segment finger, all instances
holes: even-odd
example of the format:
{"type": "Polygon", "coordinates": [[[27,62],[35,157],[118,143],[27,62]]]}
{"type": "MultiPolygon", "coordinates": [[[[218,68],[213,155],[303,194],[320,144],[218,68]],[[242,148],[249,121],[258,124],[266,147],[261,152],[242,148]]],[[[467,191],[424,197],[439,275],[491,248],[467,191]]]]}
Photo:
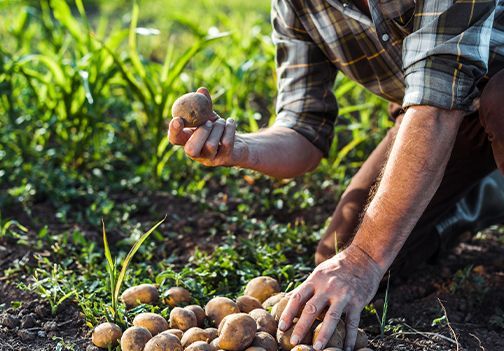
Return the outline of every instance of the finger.
{"type": "Polygon", "coordinates": [[[325,307],[327,305],[328,301],[327,297],[323,294],[318,294],[309,300],[304,307],[301,315],[298,321],[295,325],[290,341],[292,345],[297,345],[304,338],[306,334],[310,329],[314,322],[316,318],[325,307]]]}
{"type": "Polygon", "coordinates": [[[306,303],[312,296],[314,292],[313,286],[309,283],[305,283],[295,292],[294,292],[290,298],[286,307],[281,315],[278,328],[282,331],[287,330],[291,325],[293,320],[297,315],[302,305],[306,303]]]}
{"type": "Polygon", "coordinates": [[[192,135],[186,143],[184,149],[187,155],[192,158],[196,158],[200,156],[202,150],[204,145],[208,138],[212,129],[212,125],[213,125],[211,121],[207,121],[205,124],[199,127],[194,131],[192,135]]]}
{"type": "Polygon", "coordinates": [[[323,319],[322,326],[318,335],[317,340],[315,340],[314,347],[315,350],[320,350],[324,349],[327,343],[333,334],[336,329],[341,317],[342,312],[344,307],[344,302],[335,301],[331,304],[323,319]]]}
{"type": "Polygon", "coordinates": [[[212,102],[212,100],[209,92],[207,88],[205,87],[201,87],[199,88],[198,88],[196,92],[201,94],[205,95],[210,102],[212,102]]]}
{"type": "Polygon", "coordinates": [[[183,119],[179,117],[175,117],[169,122],[168,137],[171,144],[178,145],[184,145],[191,136],[193,132],[192,131],[184,127],[184,123],[183,119]]]}
{"type": "Polygon", "coordinates": [[[355,308],[351,308],[346,314],[346,320],[345,318],[346,326],[345,351],[353,351],[357,337],[358,328],[360,320],[360,315],[361,311],[355,308]]]}
{"type": "Polygon", "coordinates": [[[215,122],[211,132],[204,146],[204,156],[209,157],[207,158],[213,159],[216,155],[219,148],[219,144],[222,136],[225,129],[225,120],[221,118],[215,122]]]}
{"type": "Polygon", "coordinates": [[[226,123],[224,133],[221,140],[221,146],[219,152],[223,154],[229,154],[233,148],[235,140],[236,129],[236,125],[235,121],[231,118],[230,118],[225,121],[227,122],[226,123]]]}

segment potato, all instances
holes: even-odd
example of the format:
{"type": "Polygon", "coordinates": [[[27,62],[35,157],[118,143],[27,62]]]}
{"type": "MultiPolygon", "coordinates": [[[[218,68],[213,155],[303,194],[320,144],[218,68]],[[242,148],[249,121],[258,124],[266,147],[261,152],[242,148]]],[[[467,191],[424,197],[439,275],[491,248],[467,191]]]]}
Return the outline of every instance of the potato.
{"type": "Polygon", "coordinates": [[[205,331],[207,334],[210,341],[211,341],[217,338],[218,336],[218,329],[209,327],[211,328],[206,328],[205,331]]]}
{"type": "Polygon", "coordinates": [[[283,298],[286,294],[287,293],[282,292],[280,293],[275,294],[267,299],[262,303],[262,307],[266,310],[269,310],[283,298]]]}
{"type": "Polygon", "coordinates": [[[183,335],[184,334],[182,330],[178,329],[169,329],[159,334],[170,334],[176,336],[180,341],[183,335]]]}
{"type": "MultiPolygon", "coordinates": [[[[277,332],[277,341],[280,345],[282,349],[286,350],[290,350],[295,346],[290,343],[290,339],[293,331],[294,329],[294,325],[292,325],[289,329],[284,332],[279,330],[277,332]]],[[[312,336],[312,334],[310,330],[304,337],[300,342],[302,344],[311,344],[312,336]]]]}
{"type": "Polygon", "coordinates": [[[144,351],[183,351],[180,341],[176,336],[168,333],[162,333],[155,336],[147,342],[145,346],[144,351]]]}
{"type": "Polygon", "coordinates": [[[148,329],[141,327],[134,326],[127,329],[123,334],[121,338],[121,351],[143,351],[145,346],[152,336],[148,329]]]}
{"type": "Polygon", "coordinates": [[[266,276],[260,276],[262,277],[257,277],[251,280],[247,285],[245,289],[244,295],[252,296],[259,300],[262,303],[268,298],[275,294],[280,292],[280,287],[278,282],[273,278],[266,276]]]}
{"type": "MultiPolygon", "coordinates": [[[[337,325],[336,329],[333,333],[326,345],[326,347],[330,347],[343,348],[346,334],[346,328],[345,323],[341,320],[340,320],[337,325]]],[[[314,345],[316,341],[321,329],[324,323],[320,323],[315,329],[313,335],[313,343],[314,345]]]]}
{"type": "Polygon", "coordinates": [[[193,312],[195,315],[197,319],[197,326],[202,327],[203,327],[206,317],[205,312],[203,308],[197,305],[189,305],[185,307],[184,308],[189,310],[193,312]]]}
{"type": "Polygon", "coordinates": [[[92,343],[96,346],[102,348],[114,347],[114,346],[118,345],[122,335],[122,331],[120,327],[113,323],[102,323],[94,328],[92,335],[92,343]]]}
{"type": "Polygon", "coordinates": [[[271,313],[276,321],[279,321],[281,316],[289,301],[289,297],[285,296],[277,303],[277,304],[273,306],[272,311],[271,313]]]}
{"type": "Polygon", "coordinates": [[[333,347],[329,347],[323,350],[324,351],[344,351],[340,348],[333,347]]]}
{"type": "Polygon", "coordinates": [[[206,304],[205,308],[205,312],[207,316],[212,322],[215,326],[219,326],[224,317],[231,314],[235,313],[239,313],[240,311],[238,307],[235,302],[228,298],[224,297],[215,297],[206,304]]]}
{"type": "Polygon", "coordinates": [[[263,309],[255,309],[248,314],[256,321],[257,331],[263,331],[268,333],[271,335],[276,335],[278,324],[272,315],[263,309]]]}
{"type": "Polygon", "coordinates": [[[179,329],[185,332],[189,329],[197,326],[197,319],[194,313],[190,310],[178,307],[175,307],[170,314],[170,328],[174,328],[179,329]]]}
{"type": "Polygon", "coordinates": [[[165,294],[166,294],[165,303],[166,303],[172,307],[175,307],[190,303],[192,299],[191,294],[188,290],[181,287],[173,287],[169,289],[168,289],[165,294]]]}
{"type": "Polygon", "coordinates": [[[185,351],[213,351],[212,346],[209,344],[203,341],[196,341],[188,346],[186,349],[185,347],[185,351]]]}
{"type": "Polygon", "coordinates": [[[255,298],[251,296],[240,296],[236,301],[236,303],[240,311],[244,313],[248,313],[251,311],[255,309],[261,309],[263,308],[260,302],[255,298]]]}
{"type": "Polygon", "coordinates": [[[168,322],[161,316],[157,314],[148,312],[146,313],[141,313],[136,316],[133,321],[133,325],[139,327],[144,327],[154,336],[165,330],[169,329],[168,322]]]}
{"type": "Polygon", "coordinates": [[[357,349],[366,348],[368,343],[368,339],[367,335],[362,329],[358,329],[358,331],[355,345],[355,349],[357,349]]]}
{"type": "Polygon", "coordinates": [[[253,346],[249,346],[246,350],[245,348],[245,351],[267,351],[264,348],[260,347],[253,346]]]}
{"type": "Polygon", "coordinates": [[[210,100],[205,95],[198,93],[187,93],[178,98],[172,106],[172,117],[181,117],[184,121],[184,127],[197,127],[203,124],[213,115],[212,104],[210,100]]]}
{"type": "Polygon", "coordinates": [[[209,336],[207,332],[203,329],[198,327],[192,327],[186,331],[182,337],[181,342],[183,347],[185,348],[189,346],[191,344],[197,341],[202,341],[209,342],[209,336]]]}
{"type": "Polygon", "coordinates": [[[159,293],[157,289],[154,285],[150,284],[142,284],[140,285],[131,287],[125,290],[121,296],[121,300],[125,303],[127,309],[133,308],[141,304],[147,304],[152,305],[156,304],[159,300],[159,293]]]}
{"type": "Polygon", "coordinates": [[[296,345],[293,349],[292,347],[292,351],[314,351],[313,347],[309,345],[299,344],[300,345],[296,345]]]}
{"type": "Polygon", "coordinates": [[[278,347],[277,343],[274,337],[268,333],[264,332],[257,332],[252,342],[252,346],[264,348],[267,351],[277,351],[278,347]]]}
{"type": "Polygon", "coordinates": [[[219,341],[220,341],[218,337],[214,339],[210,342],[210,345],[213,351],[216,351],[220,349],[219,345],[219,341]]]}
{"type": "Polygon", "coordinates": [[[240,351],[250,346],[255,336],[257,327],[254,319],[247,314],[243,313],[238,313],[229,315],[224,318],[219,326],[218,333],[219,331],[219,348],[230,351],[240,351]]]}

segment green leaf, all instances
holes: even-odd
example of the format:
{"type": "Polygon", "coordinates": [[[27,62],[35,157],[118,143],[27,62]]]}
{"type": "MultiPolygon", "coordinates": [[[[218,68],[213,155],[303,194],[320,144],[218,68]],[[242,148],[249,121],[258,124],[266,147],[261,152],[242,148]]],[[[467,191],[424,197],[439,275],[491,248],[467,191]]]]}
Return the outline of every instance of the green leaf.
{"type": "Polygon", "coordinates": [[[136,32],[139,13],[139,8],[137,3],[135,0],[133,7],[130,26],[128,43],[129,47],[129,55],[133,65],[138,75],[144,80],[146,74],[137,51],[136,38],[137,33],[136,32]]]}
{"type": "Polygon", "coordinates": [[[79,24],[74,18],[68,5],[62,0],[51,0],[51,7],[53,11],[54,17],[64,25],[69,31],[74,38],[78,41],[82,41],[83,36],[82,29],[79,24]]]}
{"type": "Polygon", "coordinates": [[[128,254],[125,258],[122,264],[121,270],[118,276],[114,294],[114,299],[117,301],[123,281],[125,277],[127,269],[133,257],[143,243],[151,234],[157,227],[165,221],[166,217],[165,217],[140,237],[138,241],[133,245],[128,254]]]}
{"type": "Polygon", "coordinates": [[[57,61],[52,58],[48,56],[36,54],[37,55],[27,55],[21,58],[18,62],[19,65],[23,65],[29,62],[33,61],[37,61],[45,65],[47,69],[51,72],[56,83],[60,86],[67,90],[67,84],[65,76],[64,71],[60,66],[57,61]]]}

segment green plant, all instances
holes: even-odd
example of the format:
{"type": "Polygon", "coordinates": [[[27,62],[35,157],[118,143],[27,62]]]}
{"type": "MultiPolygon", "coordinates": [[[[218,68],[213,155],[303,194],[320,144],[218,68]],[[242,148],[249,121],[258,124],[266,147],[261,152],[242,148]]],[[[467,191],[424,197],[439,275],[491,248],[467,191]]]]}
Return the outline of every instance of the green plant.
{"type": "MultiPolygon", "coordinates": [[[[32,277],[33,282],[27,286],[22,283],[19,285],[21,288],[36,292],[39,295],[44,299],[49,302],[52,315],[55,315],[60,305],[76,294],[76,290],[71,288],[66,276],[65,270],[59,264],[52,264],[52,267],[49,272],[40,268],[36,268],[32,277]]],[[[49,263],[47,259],[45,263],[49,263]]]]}
{"type": "Polygon", "coordinates": [[[132,247],[122,262],[120,271],[117,270],[118,264],[117,259],[113,260],[111,253],[106,233],[104,221],[102,223],[102,227],[104,250],[107,266],[107,271],[109,275],[111,305],[107,308],[106,312],[107,320],[115,322],[119,322],[120,313],[119,312],[118,303],[122,285],[126,276],[127,269],[133,257],[145,241],[160,224],[163,223],[164,219],[157,223],[141,236],[132,247]]]}
{"type": "Polygon", "coordinates": [[[374,312],[378,321],[380,329],[380,335],[382,338],[385,336],[385,332],[388,324],[388,316],[389,298],[389,294],[388,296],[389,291],[390,275],[390,271],[389,271],[387,279],[387,284],[384,299],[383,308],[381,316],[379,314],[375,309],[374,312]]]}

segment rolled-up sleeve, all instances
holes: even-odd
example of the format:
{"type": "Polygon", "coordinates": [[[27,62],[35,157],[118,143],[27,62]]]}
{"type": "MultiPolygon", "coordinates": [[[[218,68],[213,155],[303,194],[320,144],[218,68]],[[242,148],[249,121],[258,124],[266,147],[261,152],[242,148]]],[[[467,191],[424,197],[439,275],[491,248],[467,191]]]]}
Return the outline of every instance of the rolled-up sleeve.
{"type": "Polygon", "coordinates": [[[323,152],[327,156],[333,138],[334,126],[338,111],[336,99],[332,91],[337,72],[336,67],[330,62],[322,51],[311,39],[303,27],[290,3],[286,0],[272,0],[272,16],[273,38],[276,49],[276,56],[278,87],[278,93],[276,109],[277,116],[274,125],[290,128],[302,135],[323,152]]]}
{"type": "Polygon", "coordinates": [[[450,110],[455,109],[470,111],[474,110],[473,103],[474,99],[480,94],[476,86],[479,80],[486,74],[488,67],[490,41],[496,5],[495,1],[475,0],[461,0],[457,1],[437,0],[418,0],[416,4],[417,8],[415,15],[413,32],[403,40],[403,66],[406,86],[403,104],[404,108],[414,105],[428,105],[450,110]]]}

